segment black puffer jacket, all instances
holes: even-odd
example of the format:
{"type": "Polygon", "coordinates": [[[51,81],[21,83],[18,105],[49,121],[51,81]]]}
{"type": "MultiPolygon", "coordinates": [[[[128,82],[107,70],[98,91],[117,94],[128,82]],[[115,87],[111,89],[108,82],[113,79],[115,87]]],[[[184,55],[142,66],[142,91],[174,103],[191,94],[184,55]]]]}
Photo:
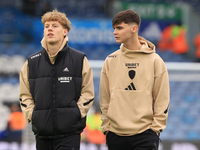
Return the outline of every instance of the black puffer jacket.
{"type": "Polygon", "coordinates": [[[32,116],[32,126],[33,132],[42,138],[55,138],[78,132],[79,133],[84,129],[86,121],[86,117],[81,119],[81,114],[79,109],[77,105],[77,101],[80,97],[82,80],[82,73],[83,59],[85,54],[79,51],[75,50],[71,48],[66,45],[58,54],[55,63],[51,64],[49,57],[45,49],[33,55],[28,58],[29,70],[29,81],[31,93],[34,100],[35,105],[34,110],[32,116]]]}

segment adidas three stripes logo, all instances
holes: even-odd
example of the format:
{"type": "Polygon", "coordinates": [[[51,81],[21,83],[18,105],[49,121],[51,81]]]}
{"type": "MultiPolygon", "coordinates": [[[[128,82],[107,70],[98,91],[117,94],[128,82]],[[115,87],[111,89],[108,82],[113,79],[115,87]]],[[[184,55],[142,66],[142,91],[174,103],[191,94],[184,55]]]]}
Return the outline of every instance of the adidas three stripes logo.
{"type": "MultiPolygon", "coordinates": [[[[129,76],[131,80],[135,77],[136,72],[134,70],[130,70],[129,72],[129,76]]],[[[127,85],[129,86],[124,89],[126,90],[136,90],[135,86],[134,86],[133,82],[131,83],[129,84],[131,85],[127,85]]]]}

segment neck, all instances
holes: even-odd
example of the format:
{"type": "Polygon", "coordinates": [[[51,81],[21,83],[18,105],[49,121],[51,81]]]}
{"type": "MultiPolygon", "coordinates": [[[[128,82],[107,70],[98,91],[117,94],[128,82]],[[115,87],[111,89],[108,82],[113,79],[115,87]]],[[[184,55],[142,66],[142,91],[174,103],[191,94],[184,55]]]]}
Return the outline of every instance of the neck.
{"type": "Polygon", "coordinates": [[[142,46],[140,42],[139,41],[138,37],[136,36],[134,37],[133,37],[129,40],[124,43],[123,42],[124,47],[125,47],[130,50],[140,50],[140,49],[142,46]]]}
{"type": "Polygon", "coordinates": [[[50,56],[53,56],[57,54],[60,49],[61,46],[63,41],[57,44],[53,44],[47,43],[47,49],[49,53],[50,56]]]}

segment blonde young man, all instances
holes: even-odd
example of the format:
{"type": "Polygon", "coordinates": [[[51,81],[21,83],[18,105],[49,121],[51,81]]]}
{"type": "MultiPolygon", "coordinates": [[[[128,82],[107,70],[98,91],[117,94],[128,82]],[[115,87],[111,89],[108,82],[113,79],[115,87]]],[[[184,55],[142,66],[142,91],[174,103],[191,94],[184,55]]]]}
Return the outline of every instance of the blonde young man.
{"type": "Polygon", "coordinates": [[[140,17],[134,10],[126,10],[117,13],[113,19],[112,23],[114,30],[114,34],[117,43],[122,43],[119,50],[116,51],[108,56],[105,61],[101,72],[100,85],[100,102],[102,125],[102,131],[106,136],[106,140],[109,150],[157,150],[159,142],[159,134],[165,129],[167,120],[169,104],[169,82],[167,70],[163,61],[155,52],[155,46],[150,42],[143,38],[138,36],[138,32],[141,21],[140,17]]]}
{"type": "Polygon", "coordinates": [[[71,23],[64,13],[59,12],[56,10],[52,10],[54,11],[45,13],[42,17],[42,22],[44,26],[44,37],[41,42],[43,49],[39,52],[30,56],[25,63],[20,73],[20,99],[21,107],[27,121],[32,123],[32,129],[36,137],[36,146],[37,150],[80,150],[80,134],[84,128],[86,123],[86,115],[93,103],[94,95],[93,75],[91,67],[84,53],[73,49],[68,46],[68,38],[67,34],[71,27],[71,23]]]}

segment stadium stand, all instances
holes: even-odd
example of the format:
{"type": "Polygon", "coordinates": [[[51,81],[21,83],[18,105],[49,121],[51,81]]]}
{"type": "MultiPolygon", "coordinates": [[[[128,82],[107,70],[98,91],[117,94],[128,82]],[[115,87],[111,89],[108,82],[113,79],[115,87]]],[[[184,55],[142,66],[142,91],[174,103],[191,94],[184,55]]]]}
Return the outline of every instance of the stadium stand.
{"type": "MultiPolygon", "coordinates": [[[[5,101],[10,102],[18,101],[19,87],[19,72],[27,57],[41,49],[40,45],[37,45],[31,42],[32,30],[32,26],[35,17],[31,18],[29,16],[22,13],[19,8],[20,2],[11,6],[7,3],[0,2],[0,20],[2,20],[0,26],[0,98],[0,131],[5,127],[5,123],[9,114],[8,108],[3,104],[5,101]]],[[[161,135],[161,140],[200,140],[200,121],[199,117],[200,111],[200,105],[199,101],[200,95],[199,88],[200,90],[200,81],[170,81],[170,94],[171,100],[168,123],[165,131],[161,135]]],[[[64,12],[72,18],[107,18],[104,8],[104,4],[106,0],[92,1],[94,0],[70,0],[66,5],[65,0],[49,0],[52,6],[64,12]]],[[[99,46],[93,45],[87,45],[87,47],[83,47],[83,45],[76,45],[69,42],[69,46],[84,52],[90,60],[104,60],[108,54],[118,49],[119,45],[103,45],[99,46]]],[[[165,62],[192,62],[186,56],[185,54],[178,55],[169,50],[163,51],[157,50],[156,52],[162,57],[165,62]]],[[[200,15],[200,1],[196,0],[164,0],[163,2],[182,2],[189,3],[200,15]]],[[[99,78],[95,77],[94,79],[95,91],[95,101],[99,101],[99,78]]],[[[31,135],[28,132],[32,129],[27,129],[25,133],[27,137],[31,135]]],[[[147,2],[147,0],[137,0],[133,2],[147,2]]],[[[161,2],[160,0],[151,0],[151,2],[161,2]]],[[[44,0],[41,0],[40,8],[44,0]]]]}

